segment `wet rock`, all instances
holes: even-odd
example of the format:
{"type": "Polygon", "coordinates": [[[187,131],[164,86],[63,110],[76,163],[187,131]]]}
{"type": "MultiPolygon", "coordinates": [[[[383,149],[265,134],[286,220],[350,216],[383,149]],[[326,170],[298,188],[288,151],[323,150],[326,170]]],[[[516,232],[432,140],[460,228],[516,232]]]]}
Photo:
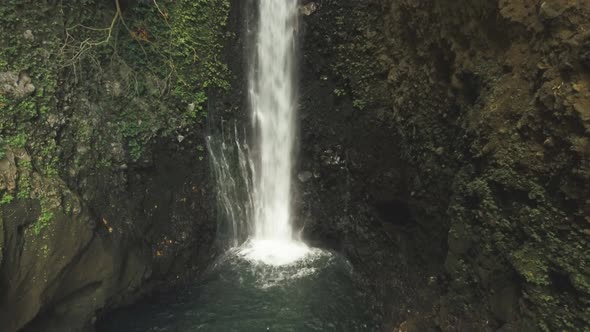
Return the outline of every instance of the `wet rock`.
{"type": "Polygon", "coordinates": [[[50,114],[47,118],[47,123],[51,128],[57,127],[55,126],[63,123],[63,119],[60,119],[59,116],[58,116],[54,114],[50,114]]]}
{"type": "Polygon", "coordinates": [[[34,40],[34,36],[31,30],[27,30],[23,33],[23,37],[27,40],[32,41],[34,40]]]}
{"type": "Polygon", "coordinates": [[[540,7],[540,14],[541,18],[546,19],[553,19],[561,15],[565,10],[566,9],[560,0],[549,0],[543,2],[540,7]]]}
{"type": "Polygon", "coordinates": [[[461,266],[462,264],[458,256],[457,256],[451,252],[449,252],[445,260],[445,269],[448,274],[452,276],[455,276],[460,275],[461,271],[461,266]]]}
{"type": "Polygon", "coordinates": [[[534,322],[527,319],[521,319],[516,321],[507,323],[503,325],[495,332],[539,332],[540,330],[541,329],[537,328],[535,323],[534,322]]]}
{"type": "Polygon", "coordinates": [[[113,159],[114,160],[118,162],[125,160],[125,150],[122,143],[111,143],[111,155],[113,159]]]}
{"type": "Polygon", "coordinates": [[[433,332],[438,330],[437,328],[427,321],[427,318],[419,317],[415,317],[406,320],[401,323],[398,329],[394,329],[394,332],[433,332]]]}
{"type": "Polygon", "coordinates": [[[324,150],[320,158],[324,166],[338,166],[342,169],[344,167],[346,163],[344,159],[340,156],[340,147],[336,147],[335,149],[328,149],[324,150]]]}
{"type": "Polygon", "coordinates": [[[454,225],[452,229],[449,231],[448,240],[449,249],[456,254],[462,254],[467,252],[471,246],[472,240],[471,234],[467,233],[463,225],[454,225]]]}
{"type": "Polygon", "coordinates": [[[0,214],[0,266],[2,265],[3,261],[4,241],[5,243],[4,236],[4,224],[2,216],[0,214]]]}
{"type": "Polygon", "coordinates": [[[590,71],[590,35],[589,35],[583,45],[581,49],[580,56],[580,61],[585,68],[590,71]]]}
{"type": "Polygon", "coordinates": [[[411,321],[405,321],[402,323],[397,331],[398,332],[419,332],[417,324],[410,320],[411,321]]]}
{"type": "Polygon", "coordinates": [[[190,112],[194,112],[196,106],[195,103],[191,103],[187,105],[187,111],[190,112]]]}
{"type": "Polygon", "coordinates": [[[153,75],[148,75],[146,78],[146,83],[147,93],[148,93],[152,96],[163,96],[166,92],[167,86],[165,81],[159,79],[157,76],[153,75]]]}
{"type": "Polygon", "coordinates": [[[313,173],[308,171],[303,171],[305,172],[300,172],[298,175],[298,179],[303,183],[305,183],[309,181],[313,177],[313,173]]]}
{"type": "Polygon", "coordinates": [[[90,317],[95,310],[103,306],[109,294],[116,293],[128,287],[135,287],[138,277],[136,272],[129,274],[121,272],[122,265],[117,263],[110,240],[95,236],[90,215],[82,209],[78,197],[67,189],[64,183],[58,180],[44,178],[35,173],[30,174],[33,197],[43,195],[43,207],[37,199],[28,201],[18,200],[6,208],[0,209],[0,219],[3,223],[5,237],[2,241],[3,252],[20,254],[4,257],[3,278],[0,287],[3,291],[0,295],[0,318],[6,331],[16,331],[28,324],[27,331],[52,330],[54,322],[39,314],[51,309],[57,312],[73,326],[82,326],[90,317]],[[60,206],[62,199],[69,207],[71,214],[64,213],[60,206]],[[120,276],[127,281],[121,283],[116,281],[120,276]],[[36,317],[40,317],[30,323],[36,317]]]}
{"type": "Polygon", "coordinates": [[[518,314],[518,301],[519,295],[517,290],[514,286],[510,285],[510,286],[505,287],[493,294],[491,298],[491,308],[496,318],[503,322],[509,322],[516,318],[518,314]]]}
{"type": "Polygon", "coordinates": [[[21,99],[30,95],[35,91],[35,87],[32,82],[30,77],[26,73],[22,72],[18,74],[14,72],[0,72],[0,95],[11,96],[16,98],[21,99]]]}
{"type": "Polygon", "coordinates": [[[5,154],[4,158],[0,159],[0,190],[5,190],[9,192],[13,192],[16,188],[17,182],[17,176],[18,176],[16,163],[15,156],[12,150],[7,150],[5,154]]]}
{"type": "Polygon", "coordinates": [[[306,15],[307,16],[311,15],[316,12],[319,8],[319,6],[318,4],[314,2],[311,2],[301,6],[299,10],[302,15],[306,15]]]}
{"type": "Polygon", "coordinates": [[[543,143],[544,146],[549,147],[553,147],[555,146],[555,142],[554,142],[553,138],[550,137],[546,139],[543,143]]]}
{"type": "Polygon", "coordinates": [[[575,111],[579,114],[582,120],[590,122],[590,95],[588,99],[578,100],[580,101],[575,102],[573,106],[575,111]]]}
{"type": "Polygon", "coordinates": [[[120,82],[118,81],[107,81],[105,84],[105,89],[107,93],[114,97],[118,97],[122,95],[123,94],[123,90],[120,82]]]}

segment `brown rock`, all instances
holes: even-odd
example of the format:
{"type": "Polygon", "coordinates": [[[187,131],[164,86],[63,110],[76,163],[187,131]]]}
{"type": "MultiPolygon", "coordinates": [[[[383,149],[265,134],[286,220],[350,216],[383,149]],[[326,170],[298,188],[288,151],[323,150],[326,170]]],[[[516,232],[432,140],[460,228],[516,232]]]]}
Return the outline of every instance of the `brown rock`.
{"type": "Polygon", "coordinates": [[[6,190],[10,192],[14,191],[16,188],[17,174],[17,170],[14,153],[10,149],[6,153],[4,158],[0,160],[0,190],[6,190]]]}

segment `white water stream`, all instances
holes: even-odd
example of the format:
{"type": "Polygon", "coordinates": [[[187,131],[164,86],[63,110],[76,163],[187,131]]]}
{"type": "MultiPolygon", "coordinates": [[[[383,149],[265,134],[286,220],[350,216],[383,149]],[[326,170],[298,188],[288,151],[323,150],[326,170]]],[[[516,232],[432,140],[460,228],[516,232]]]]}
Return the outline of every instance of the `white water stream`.
{"type": "Polygon", "coordinates": [[[295,76],[296,40],[298,0],[258,0],[258,21],[255,42],[250,62],[249,89],[252,128],[254,133],[254,150],[241,141],[236,129],[233,142],[223,142],[219,153],[210,143],[210,149],[215,170],[219,192],[218,199],[226,217],[230,221],[227,228],[232,246],[242,245],[241,252],[246,258],[274,265],[285,265],[299,260],[311,251],[305,244],[294,237],[291,208],[292,179],[296,116],[296,91],[295,76]],[[238,171],[232,171],[232,164],[237,165],[238,171]]]}
{"type": "Polygon", "coordinates": [[[297,7],[297,0],[259,0],[259,23],[256,44],[256,57],[252,64],[256,67],[249,78],[252,121],[259,134],[257,143],[260,155],[259,176],[256,180],[255,200],[256,198],[255,238],[289,241],[292,236],[292,227],[290,223],[291,179],[295,124],[295,86],[294,82],[295,30],[297,7]]]}
{"type": "Polygon", "coordinates": [[[248,255],[253,258],[276,264],[285,264],[297,259],[306,254],[307,248],[304,244],[294,240],[291,219],[291,187],[295,130],[296,92],[294,73],[297,14],[297,0],[259,0],[259,20],[253,66],[249,81],[252,121],[253,125],[258,134],[257,146],[260,156],[254,194],[254,232],[251,245],[247,250],[248,255]]]}

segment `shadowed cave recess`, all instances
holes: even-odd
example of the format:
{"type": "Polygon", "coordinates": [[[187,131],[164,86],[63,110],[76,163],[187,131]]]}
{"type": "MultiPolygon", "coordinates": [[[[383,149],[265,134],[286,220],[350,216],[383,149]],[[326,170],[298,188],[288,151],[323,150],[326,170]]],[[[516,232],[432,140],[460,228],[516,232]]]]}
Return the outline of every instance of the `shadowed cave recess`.
{"type": "Polygon", "coordinates": [[[559,0],[473,0],[465,1],[365,0],[281,0],[288,12],[271,14],[258,6],[278,0],[6,1],[0,7],[0,331],[298,331],[525,331],[590,331],[590,2],[559,0]],[[288,165],[273,161],[276,182],[257,178],[266,153],[285,153],[285,141],[293,145],[288,165]],[[292,106],[290,128],[265,125],[265,102],[278,108],[292,106]],[[294,36],[291,44],[281,37],[261,51],[260,26],[272,24],[267,37],[294,36]],[[277,92],[276,83],[293,82],[290,91],[277,92]],[[284,62],[284,66],[263,67],[269,60],[284,62]],[[274,228],[286,209],[285,227],[274,228]],[[227,173],[219,166],[227,159],[227,173]]]}

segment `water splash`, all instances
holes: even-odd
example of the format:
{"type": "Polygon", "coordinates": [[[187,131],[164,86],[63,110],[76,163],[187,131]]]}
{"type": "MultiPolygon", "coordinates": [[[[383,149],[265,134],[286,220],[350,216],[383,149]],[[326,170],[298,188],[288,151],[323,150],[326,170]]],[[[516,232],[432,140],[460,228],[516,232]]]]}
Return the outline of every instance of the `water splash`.
{"type": "Polygon", "coordinates": [[[254,231],[252,220],[254,213],[254,185],[253,180],[256,176],[252,158],[250,158],[250,148],[245,139],[246,134],[239,135],[236,122],[234,123],[233,130],[226,134],[225,128],[222,123],[221,137],[207,137],[207,146],[210,153],[211,168],[213,169],[217,187],[217,200],[219,217],[218,226],[219,224],[218,235],[229,247],[236,247],[245,241],[254,231]]]}
{"type": "Polygon", "coordinates": [[[302,242],[296,241],[285,241],[274,239],[254,239],[251,241],[247,242],[239,248],[239,255],[248,259],[254,262],[261,262],[265,264],[278,266],[287,265],[297,261],[305,257],[311,253],[310,248],[302,242]]]}

